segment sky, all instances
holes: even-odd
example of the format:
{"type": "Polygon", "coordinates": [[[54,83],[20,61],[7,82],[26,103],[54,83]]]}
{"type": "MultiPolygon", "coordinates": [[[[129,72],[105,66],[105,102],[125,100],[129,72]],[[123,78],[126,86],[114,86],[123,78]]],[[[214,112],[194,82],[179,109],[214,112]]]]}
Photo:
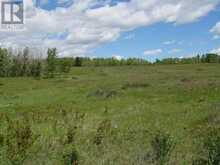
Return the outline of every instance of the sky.
{"type": "Polygon", "coordinates": [[[5,47],[21,48],[26,46],[44,50],[48,48],[57,47],[60,56],[78,56],[101,57],[114,57],[119,59],[133,57],[146,59],[152,61],[163,58],[174,57],[182,58],[210,52],[220,54],[220,0],[24,0],[25,8],[25,30],[21,31],[0,31],[0,46],[5,47]]]}

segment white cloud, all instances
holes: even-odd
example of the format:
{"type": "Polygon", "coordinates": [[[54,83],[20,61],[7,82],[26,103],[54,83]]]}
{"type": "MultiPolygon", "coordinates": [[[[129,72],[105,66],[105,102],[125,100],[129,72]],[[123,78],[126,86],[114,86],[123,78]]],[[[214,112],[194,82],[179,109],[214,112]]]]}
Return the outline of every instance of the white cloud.
{"type": "Polygon", "coordinates": [[[165,45],[171,45],[176,43],[176,41],[174,40],[169,40],[171,41],[166,41],[162,43],[165,45]]]}
{"type": "Polygon", "coordinates": [[[155,49],[151,50],[147,50],[143,52],[145,53],[142,54],[147,55],[157,55],[162,53],[163,52],[162,49],[155,49]]]}
{"type": "Polygon", "coordinates": [[[210,32],[214,34],[213,39],[219,39],[220,33],[220,22],[217,22],[215,26],[210,29],[210,32]]]}
{"type": "MultiPolygon", "coordinates": [[[[115,40],[120,37],[121,32],[130,31],[136,28],[149,25],[160,22],[167,22],[175,24],[181,24],[193,22],[204,16],[209,12],[215,9],[220,0],[139,0],[133,0],[126,2],[122,2],[115,5],[109,5],[109,1],[102,2],[99,0],[74,0],[74,3],[70,6],[66,8],[56,8],[56,10],[47,11],[39,8],[35,8],[31,0],[25,0],[26,8],[26,31],[20,32],[0,32],[0,41],[1,45],[10,46],[50,47],[57,47],[61,55],[84,55],[93,48],[103,43],[115,41],[115,40]],[[93,8],[93,6],[98,6],[101,2],[102,6],[93,8]],[[59,37],[59,34],[63,34],[63,37],[59,37]]],[[[67,0],[56,0],[60,3],[67,3],[67,0]]]]}
{"type": "Polygon", "coordinates": [[[178,53],[182,51],[181,49],[175,48],[173,49],[172,49],[168,52],[172,54],[174,53],[178,53]]]}
{"type": "Polygon", "coordinates": [[[117,60],[122,60],[123,58],[124,57],[116,54],[111,56],[113,57],[113,58],[117,60]]]}
{"type": "Polygon", "coordinates": [[[216,48],[218,49],[214,49],[210,51],[210,53],[214,53],[220,55],[220,48],[216,48]]]}

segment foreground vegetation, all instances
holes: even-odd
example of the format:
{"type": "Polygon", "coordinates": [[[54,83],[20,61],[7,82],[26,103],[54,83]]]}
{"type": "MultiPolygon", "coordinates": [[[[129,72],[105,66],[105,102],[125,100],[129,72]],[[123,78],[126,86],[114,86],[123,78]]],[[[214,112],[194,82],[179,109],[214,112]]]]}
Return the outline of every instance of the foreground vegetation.
{"type": "Polygon", "coordinates": [[[156,164],[160,165],[169,164],[204,164],[219,164],[220,146],[220,115],[220,64],[190,64],[188,65],[160,65],[105,67],[73,67],[69,73],[57,73],[54,79],[35,79],[26,77],[14,78],[0,78],[0,164],[5,165],[19,164],[26,165],[44,164],[51,165],[73,164],[92,165],[137,165],[156,164]]]}

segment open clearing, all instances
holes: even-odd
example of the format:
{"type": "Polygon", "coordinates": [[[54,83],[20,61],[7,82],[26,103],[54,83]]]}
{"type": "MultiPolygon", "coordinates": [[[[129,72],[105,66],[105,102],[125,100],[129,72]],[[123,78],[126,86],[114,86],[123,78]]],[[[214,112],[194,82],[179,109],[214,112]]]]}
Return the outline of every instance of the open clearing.
{"type": "Polygon", "coordinates": [[[152,137],[157,130],[162,130],[170,133],[175,140],[176,144],[171,160],[175,164],[189,164],[195,152],[197,139],[205,134],[211,128],[219,128],[220,124],[220,64],[191,64],[187,65],[126,66],[118,67],[74,67],[69,74],[63,75],[58,75],[53,79],[46,79],[36,80],[32,78],[0,78],[0,119],[1,123],[0,142],[1,147],[0,152],[0,164],[12,164],[12,162],[19,162],[16,164],[47,164],[56,165],[63,164],[74,156],[71,152],[76,152],[79,158],[79,164],[88,165],[134,165],[148,164],[148,156],[151,149],[149,142],[152,137]],[[24,136],[9,131],[8,127],[12,127],[15,130],[21,128],[23,131],[24,136]],[[14,146],[13,140],[17,141],[22,138],[20,146],[14,146]]]}

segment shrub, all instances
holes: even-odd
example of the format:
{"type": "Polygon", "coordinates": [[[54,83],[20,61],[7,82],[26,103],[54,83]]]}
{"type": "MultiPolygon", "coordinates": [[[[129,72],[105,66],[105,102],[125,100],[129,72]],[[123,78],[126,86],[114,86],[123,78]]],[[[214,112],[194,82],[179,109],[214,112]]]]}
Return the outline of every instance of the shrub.
{"type": "Polygon", "coordinates": [[[20,120],[22,121],[12,122],[7,116],[7,120],[8,126],[6,136],[5,135],[4,142],[5,142],[7,158],[14,164],[22,164],[26,157],[27,151],[33,144],[36,139],[35,135],[34,137],[33,134],[29,121],[26,119],[20,120]]]}
{"type": "Polygon", "coordinates": [[[66,73],[70,72],[71,68],[73,64],[73,59],[71,58],[63,58],[59,59],[59,68],[60,72],[66,73]]]}
{"type": "Polygon", "coordinates": [[[168,163],[170,159],[170,156],[175,146],[174,140],[173,139],[169,134],[164,132],[158,131],[154,136],[152,140],[151,141],[151,145],[153,152],[153,161],[158,165],[164,165],[168,163]]]}
{"type": "Polygon", "coordinates": [[[74,65],[78,67],[81,67],[83,62],[83,59],[80,57],[76,57],[75,60],[75,64],[74,65]]]}
{"type": "Polygon", "coordinates": [[[218,132],[218,130],[214,130],[209,133],[208,134],[205,138],[203,138],[202,146],[202,150],[200,155],[198,156],[200,157],[193,160],[193,165],[219,165],[220,163],[220,136],[218,132]]]}
{"type": "Polygon", "coordinates": [[[67,129],[67,142],[66,140],[67,144],[74,143],[75,139],[76,132],[77,128],[77,126],[69,126],[67,129]]]}
{"type": "Polygon", "coordinates": [[[65,153],[63,155],[64,164],[67,165],[78,165],[79,157],[77,151],[73,148],[71,148],[70,151],[65,151],[65,153]]]}
{"type": "Polygon", "coordinates": [[[102,121],[99,125],[97,129],[96,134],[94,138],[94,144],[99,145],[101,145],[102,144],[104,139],[111,131],[111,121],[109,120],[106,120],[102,121]]]}

